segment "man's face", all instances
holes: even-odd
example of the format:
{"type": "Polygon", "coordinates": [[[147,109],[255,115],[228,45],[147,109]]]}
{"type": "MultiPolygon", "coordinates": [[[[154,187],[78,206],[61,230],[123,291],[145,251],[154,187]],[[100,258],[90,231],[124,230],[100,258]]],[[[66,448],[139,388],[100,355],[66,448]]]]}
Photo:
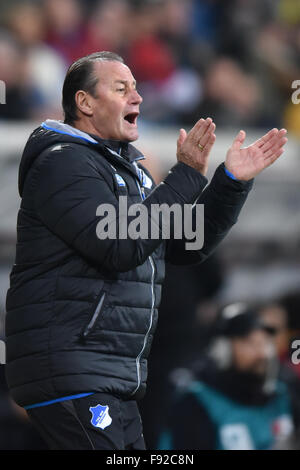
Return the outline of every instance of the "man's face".
{"type": "Polygon", "coordinates": [[[266,371],[268,361],[273,352],[274,347],[272,341],[267,333],[261,330],[255,330],[245,337],[237,338],[233,339],[232,341],[233,361],[236,368],[241,371],[245,372],[249,372],[260,375],[264,375],[266,371]]]}
{"type": "Polygon", "coordinates": [[[137,140],[138,136],[137,120],[139,113],[139,106],[143,100],[136,90],[136,82],[129,68],[123,63],[116,61],[104,61],[96,61],[94,65],[94,72],[99,79],[95,90],[96,98],[90,97],[92,112],[91,120],[94,127],[102,138],[129,142],[137,140]]]}
{"type": "Polygon", "coordinates": [[[277,349],[278,355],[283,355],[287,352],[289,345],[289,333],[287,323],[287,313],[281,306],[273,305],[269,305],[264,308],[261,312],[261,317],[264,323],[270,327],[275,328],[276,332],[274,339],[274,343],[277,349]]]}

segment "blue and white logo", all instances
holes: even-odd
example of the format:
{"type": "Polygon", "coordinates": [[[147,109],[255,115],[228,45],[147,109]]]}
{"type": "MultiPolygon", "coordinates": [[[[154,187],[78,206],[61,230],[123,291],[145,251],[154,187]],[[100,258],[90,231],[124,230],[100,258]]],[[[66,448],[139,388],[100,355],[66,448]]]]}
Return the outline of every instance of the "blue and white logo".
{"type": "Polygon", "coordinates": [[[110,425],[112,421],[112,419],[110,415],[109,414],[109,408],[106,404],[106,407],[99,404],[94,407],[90,407],[89,410],[92,413],[91,424],[95,427],[99,428],[104,429],[110,425]]]}
{"type": "Polygon", "coordinates": [[[125,181],[124,180],[120,175],[116,173],[115,175],[118,185],[121,186],[125,187],[126,185],[125,181]]]}

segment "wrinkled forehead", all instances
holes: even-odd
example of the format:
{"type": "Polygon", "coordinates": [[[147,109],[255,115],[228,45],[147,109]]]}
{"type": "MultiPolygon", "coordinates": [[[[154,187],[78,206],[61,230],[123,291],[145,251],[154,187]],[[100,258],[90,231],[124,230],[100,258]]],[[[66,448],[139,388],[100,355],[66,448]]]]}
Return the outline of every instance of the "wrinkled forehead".
{"type": "Polygon", "coordinates": [[[100,82],[103,83],[110,84],[119,81],[125,81],[131,83],[135,83],[135,80],[128,66],[118,61],[98,60],[94,64],[94,72],[98,77],[100,82]]]}

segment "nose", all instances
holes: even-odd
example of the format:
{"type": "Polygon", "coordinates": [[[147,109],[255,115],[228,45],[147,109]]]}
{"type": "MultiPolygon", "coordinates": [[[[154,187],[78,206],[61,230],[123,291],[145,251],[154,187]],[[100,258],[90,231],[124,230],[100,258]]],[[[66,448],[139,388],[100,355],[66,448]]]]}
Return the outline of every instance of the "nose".
{"type": "Polygon", "coordinates": [[[260,360],[265,360],[269,358],[273,355],[273,347],[271,343],[272,342],[266,342],[259,345],[257,345],[256,352],[257,358],[260,360]]]}
{"type": "Polygon", "coordinates": [[[130,102],[131,104],[140,105],[142,103],[143,99],[136,89],[133,89],[130,98],[130,102]]]}

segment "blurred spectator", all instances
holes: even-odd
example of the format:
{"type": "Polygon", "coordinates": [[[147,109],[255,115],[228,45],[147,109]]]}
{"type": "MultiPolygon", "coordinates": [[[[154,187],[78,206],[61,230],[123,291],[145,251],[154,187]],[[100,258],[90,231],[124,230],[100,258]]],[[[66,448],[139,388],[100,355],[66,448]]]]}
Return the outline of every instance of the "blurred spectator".
{"type": "Polygon", "coordinates": [[[190,369],[178,370],[172,374],[177,386],[168,415],[166,426],[159,443],[159,449],[205,449],[209,450],[224,449],[238,450],[269,449],[290,437],[295,425],[298,427],[300,418],[298,403],[294,404],[295,397],[299,402],[299,384],[295,395],[289,387],[295,387],[295,383],[279,378],[278,363],[272,337],[274,330],[261,321],[255,310],[246,304],[236,303],[227,306],[221,310],[217,318],[214,338],[205,358],[194,363],[190,369]]]}
{"type": "Polygon", "coordinates": [[[81,3],[77,0],[44,0],[44,6],[47,19],[47,43],[60,53],[68,65],[77,59],[90,53],[102,50],[109,50],[114,52],[121,53],[127,42],[127,37],[132,25],[131,23],[129,27],[129,6],[127,0],[102,0],[94,3],[87,8],[83,2],[81,3]]]}
{"type": "MultiPolygon", "coordinates": [[[[299,107],[291,102],[292,91],[291,86],[293,81],[299,78],[300,74],[300,26],[299,3],[297,0],[278,0],[273,8],[274,15],[270,19],[258,32],[257,38],[255,44],[256,57],[257,61],[256,66],[261,68],[261,74],[264,78],[266,91],[271,98],[277,105],[277,114],[282,116],[283,125],[290,131],[296,135],[300,136],[300,118],[299,107]]],[[[269,102],[265,102],[266,108],[269,102]]]]}
{"type": "Polygon", "coordinates": [[[56,52],[60,54],[68,66],[78,58],[93,52],[94,43],[90,39],[88,34],[87,23],[82,6],[78,0],[44,0],[44,10],[47,23],[46,36],[46,41],[56,52]]]}
{"type": "Polygon", "coordinates": [[[261,91],[258,83],[254,77],[245,73],[239,65],[231,59],[223,57],[217,60],[210,66],[207,72],[205,85],[206,87],[206,99],[209,103],[207,105],[215,119],[216,123],[224,127],[236,125],[241,126],[253,124],[257,121],[260,110],[259,104],[261,96],[261,91]],[[230,123],[227,117],[230,116],[230,123]]]}
{"type": "Polygon", "coordinates": [[[143,108],[143,117],[148,120],[167,124],[179,122],[184,115],[194,110],[201,99],[201,82],[199,77],[192,68],[178,63],[172,49],[160,33],[163,27],[165,17],[163,7],[165,2],[161,1],[153,2],[149,1],[143,2],[135,2],[131,14],[133,27],[129,33],[129,40],[127,52],[125,56],[126,62],[133,71],[139,85],[139,89],[144,99],[143,108]]]}
{"type": "Polygon", "coordinates": [[[132,23],[130,13],[130,8],[129,3],[125,0],[105,0],[97,3],[89,19],[88,26],[88,32],[90,45],[91,49],[88,53],[99,50],[109,50],[123,55],[125,53],[130,34],[130,30],[132,29],[132,23]]]}
{"type": "MultiPolygon", "coordinates": [[[[13,106],[1,110],[2,114],[15,119],[52,117],[59,118],[60,89],[66,67],[78,57],[99,50],[110,50],[121,54],[132,69],[143,97],[143,117],[151,123],[186,125],[192,124],[200,115],[206,116],[213,115],[218,126],[227,126],[229,114],[231,126],[279,127],[283,124],[296,135],[300,135],[300,108],[291,102],[291,83],[298,78],[300,65],[299,1],[295,0],[229,0],[225,3],[218,0],[84,0],[10,0],[0,0],[2,15],[1,23],[22,50],[21,65],[17,53],[12,54],[9,65],[17,70],[14,84],[8,83],[8,98],[13,106]]],[[[0,67],[5,68],[8,58],[1,59],[0,67]]]]}
{"type": "Polygon", "coordinates": [[[191,34],[194,39],[199,39],[206,42],[216,46],[218,37],[219,25],[221,18],[221,13],[223,13],[223,7],[222,3],[218,0],[193,0],[193,7],[192,14],[190,20],[191,30],[191,34]]]}
{"type": "MultiPolygon", "coordinates": [[[[278,0],[230,0],[223,6],[222,13],[222,20],[218,22],[218,54],[229,56],[237,61],[241,65],[250,70],[256,67],[256,49],[257,45],[256,40],[257,36],[263,28],[276,20],[278,0]]],[[[217,0],[212,3],[224,3],[217,0]]]]}
{"type": "Polygon", "coordinates": [[[268,304],[263,307],[260,312],[264,322],[276,329],[275,342],[279,358],[282,364],[291,369],[297,374],[300,380],[300,365],[292,364],[291,357],[292,352],[291,345],[294,339],[300,339],[300,293],[298,291],[294,292],[288,293],[273,303],[268,304]]]}
{"type": "Polygon", "coordinates": [[[263,322],[275,330],[274,341],[279,359],[285,363],[288,353],[289,338],[287,313],[284,308],[280,305],[275,303],[264,306],[261,310],[260,313],[263,322]]]}
{"type": "MultiPolygon", "coordinates": [[[[14,63],[15,69],[20,65],[16,63],[20,61],[23,67],[21,73],[14,73],[14,78],[19,88],[25,88],[27,95],[26,96],[28,103],[23,103],[22,99],[20,98],[18,119],[22,119],[25,112],[25,117],[37,118],[38,119],[43,118],[50,114],[54,117],[60,117],[60,102],[61,98],[60,93],[64,77],[66,66],[62,59],[51,49],[45,45],[44,41],[45,35],[45,23],[44,12],[41,6],[32,1],[28,1],[22,2],[15,2],[6,12],[4,24],[11,31],[15,40],[19,46],[20,59],[14,59],[14,63]]],[[[11,101],[8,97],[9,109],[11,101]]]]}
{"type": "Polygon", "coordinates": [[[32,99],[34,99],[34,90],[32,85],[25,79],[27,70],[26,62],[21,45],[7,32],[1,29],[0,34],[0,78],[5,84],[6,104],[1,104],[0,109],[0,119],[16,120],[30,118],[31,114],[32,99]]]}

